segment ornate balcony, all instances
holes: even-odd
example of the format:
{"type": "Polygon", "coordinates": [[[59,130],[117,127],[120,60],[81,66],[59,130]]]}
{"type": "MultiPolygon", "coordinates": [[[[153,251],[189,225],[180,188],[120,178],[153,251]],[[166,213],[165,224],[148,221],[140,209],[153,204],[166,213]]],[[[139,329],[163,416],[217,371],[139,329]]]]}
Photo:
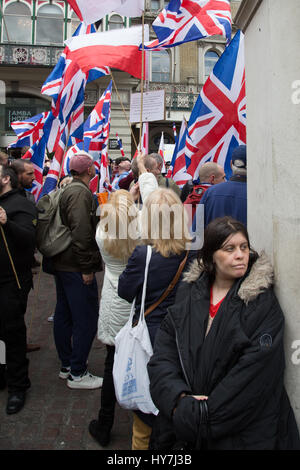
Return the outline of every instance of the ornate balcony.
{"type": "Polygon", "coordinates": [[[202,85],[189,84],[173,83],[159,83],[149,82],[149,90],[154,90],[165,89],[166,97],[166,109],[175,111],[178,110],[182,110],[191,111],[197,99],[201,89],[202,85]]]}
{"type": "Polygon", "coordinates": [[[55,66],[64,48],[56,46],[40,46],[16,44],[6,44],[0,43],[0,65],[25,65],[36,66],[40,67],[43,66],[47,67],[51,67],[55,66]]]}

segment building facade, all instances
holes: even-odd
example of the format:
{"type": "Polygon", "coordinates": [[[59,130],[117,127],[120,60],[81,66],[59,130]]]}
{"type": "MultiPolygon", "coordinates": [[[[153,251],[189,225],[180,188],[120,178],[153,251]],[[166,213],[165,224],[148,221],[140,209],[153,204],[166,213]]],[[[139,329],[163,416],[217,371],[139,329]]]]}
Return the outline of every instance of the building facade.
{"type": "Polygon", "coordinates": [[[300,63],[298,59],[300,44],[300,2],[296,0],[289,0],[283,9],[281,0],[243,0],[235,20],[245,36],[246,93],[247,97],[247,156],[248,228],[251,242],[254,248],[259,251],[264,250],[272,261],[275,272],[275,289],[285,317],[286,386],[295,412],[298,425],[300,428],[300,318],[298,307],[300,300],[299,282],[300,274],[300,211],[299,207],[300,189],[299,181],[300,169],[299,149],[300,145],[300,63]]]}
{"type": "MultiPolygon", "coordinates": [[[[80,22],[66,1],[60,0],[0,0],[0,148],[5,149],[16,138],[9,124],[13,121],[26,119],[50,108],[50,99],[40,93],[41,87],[55,65],[64,47],[64,40],[71,37],[80,22]]],[[[166,145],[174,143],[174,137],[172,126],[175,121],[178,132],[183,116],[188,120],[193,106],[206,79],[225,47],[225,41],[220,35],[192,42],[164,51],[149,52],[149,76],[144,89],[149,90],[165,89],[166,114],[163,121],[149,123],[149,151],[157,151],[163,130],[166,145]]],[[[121,154],[116,147],[116,132],[122,140],[125,154],[131,156],[135,150],[134,141],[123,108],[129,118],[131,93],[140,91],[141,85],[140,81],[126,73],[115,70],[113,74],[118,90],[118,95],[113,89],[109,156],[115,158],[121,154]]],[[[85,99],[85,117],[90,113],[111,79],[108,75],[87,85],[85,99]]],[[[98,31],[126,28],[141,23],[141,18],[126,18],[112,12],[96,24],[98,31]]],[[[144,21],[150,25],[150,40],[156,37],[151,27],[152,22],[168,2],[164,0],[145,0],[145,8],[144,21]]],[[[241,1],[231,1],[233,18],[241,1]]],[[[139,124],[133,124],[132,130],[138,142],[139,132],[139,124]]]]}

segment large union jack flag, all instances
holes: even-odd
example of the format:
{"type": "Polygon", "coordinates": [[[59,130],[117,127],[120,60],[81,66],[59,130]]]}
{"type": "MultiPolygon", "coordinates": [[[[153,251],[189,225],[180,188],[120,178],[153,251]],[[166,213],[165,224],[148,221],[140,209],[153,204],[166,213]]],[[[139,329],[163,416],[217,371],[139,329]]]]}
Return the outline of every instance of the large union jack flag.
{"type": "Polygon", "coordinates": [[[171,163],[172,171],[171,176],[178,186],[182,188],[187,181],[191,179],[191,175],[187,174],[186,169],[185,146],[187,130],[187,123],[185,119],[183,119],[180,130],[178,138],[176,142],[172,159],[171,163]]]}
{"type": "Polygon", "coordinates": [[[215,161],[223,167],[227,177],[231,176],[230,160],[233,149],[238,145],[246,143],[246,106],[245,83],[244,40],[243,32],[238,31],[216,64],[211,74],[204,84],[193,110],[188,125],[188,132],[185,153],[187,157],[191,159],[187,172],[192,176],[193,180],[197,180],[200,167],[207,161],[215,161]]]}
{"type": "MultiPolygon", "coordinates": [[[[64,158],[62,165],[62,169],[61,176],[66,176],[69,172],[69,163],[72,156],[78,151],[83,150],[89,153],[93,158],[96,171],[96,176],[91,182],[90,188],[93,192],[97,191],[99,175],[101,172],[101,162],[100,157],[107,152],[107,147],[110,128],[111,94],[112,90],[112,80],[109,85],[102,95],[94,109],[85,122],[84,127],[83,139],[71,147],[69,149],[64,158]]],[[[106,165],[104,173],[106,177],[106,165]]]]}
{"type": "Polygon", "coordinates": [[[15,121],[10,124],[12,128],[18,137],[17,141],[9,146],[13,148],[27,146],[32,147],[42,136],[44,132],[44,125],[48,118],[50,113],[48,112],[44,112],[42,113],[22,121],[15,121]]]}
{"type": "Polygon", "coordinates": [[[179,45],[183,43],[196,40],[213,35],[221,35],[227,38],[228,42],[231,38],[231,27],[232,21],[230,4],[230,0],[171,0],[167,6],[158,16],[155,20],[152,25],[158,39],[145,44],[145,49],[152,50],[159,50],[179,45]]]}

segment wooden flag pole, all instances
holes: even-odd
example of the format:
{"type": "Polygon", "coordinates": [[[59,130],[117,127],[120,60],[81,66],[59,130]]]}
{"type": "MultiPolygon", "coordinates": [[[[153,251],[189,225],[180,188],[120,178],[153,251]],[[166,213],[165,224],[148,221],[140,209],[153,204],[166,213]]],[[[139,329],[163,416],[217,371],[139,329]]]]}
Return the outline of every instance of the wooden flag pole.
{"type": "Polygon", "coordinates": [[[60,166],[59,177],[58,175],[57,186],[59,182],[59,180],[60,180],[63,167],[65,158],[67,151],[68,147],[68,143],[70,136],[70,132],[72,123],[72,119],[73,115],[72,113],[70,120],[70,124],[68,130],[68,132],[66,142],[62,159],[60,166]]]}
{"type": "Polygon", "coordinates": [[[3,239],[8,256],[13,270],[14,274],[19,290],[21,290],[21,286],[19,280],[15,267],[10,251],[8,245],[7,241],[2,225],[0,225],[0,228],[3,239]]]}
{"type": "Polygon", "coordinates": [[[141,149],[142,132],[143,122],[143,101],[144,81],[144,12],[143,10],[142,19],[142,62],[141,81],[141,94],[140,113],[140,130],[139,139],[140,151],[141,149]]]}

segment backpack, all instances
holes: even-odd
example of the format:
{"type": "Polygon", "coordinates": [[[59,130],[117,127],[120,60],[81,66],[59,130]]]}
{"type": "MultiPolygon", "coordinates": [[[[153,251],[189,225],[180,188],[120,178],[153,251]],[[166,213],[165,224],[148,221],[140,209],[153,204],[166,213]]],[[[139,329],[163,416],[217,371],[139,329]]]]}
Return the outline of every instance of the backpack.
{"type": "Polygon", "coordinates": [[[200,185],[202,184],[198,185],[194,185],[192,192],[190,193],[184,202],[185,206],[187,204],[191,204],[192,206],[192,217],[194,217],[195,212],[197,204],[199,204],[200,201],[205,191],[208,189],[209,185],[204,185],[206,184],[200,185]]]}
{"type": "MultiPolygon", "coordinates": [[[[71,232],[69,228],[63,224],[60,214],[59,204],[62,194],[68,189],[69,185],[68,185],[42,197],[37,203],[38,215],[38,220],[36,230],[36,242],[38,250],[46,257],[50,258],[66,250],[70,245],[72,240],[71,236],[71,232]]],[[[84,187],[81,183],[72,181],[72,187],[73,185],[84,187]]],[[[91,191],[87,188],[88,191],[91,191]]]]}

